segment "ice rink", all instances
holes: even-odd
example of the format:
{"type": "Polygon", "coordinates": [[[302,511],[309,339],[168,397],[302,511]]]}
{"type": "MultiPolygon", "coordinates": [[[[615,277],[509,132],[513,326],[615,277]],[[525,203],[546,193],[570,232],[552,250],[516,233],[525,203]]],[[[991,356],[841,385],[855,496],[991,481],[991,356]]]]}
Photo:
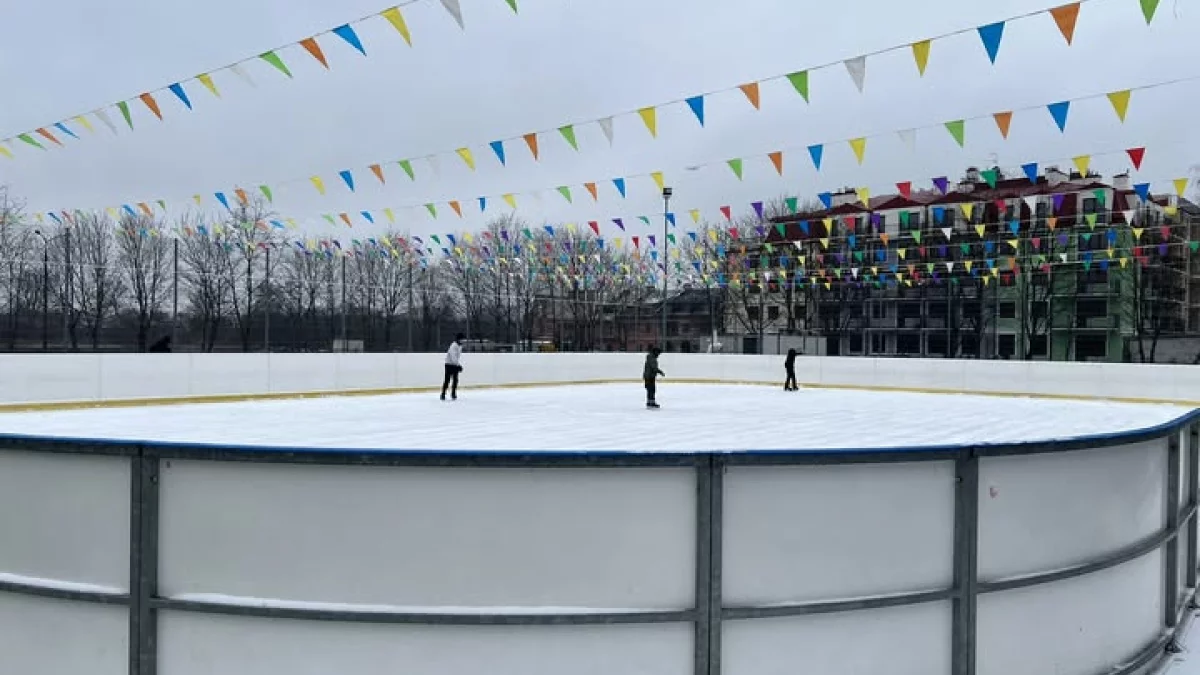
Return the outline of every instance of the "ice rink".
{"type": "Polygon", "coordinates": [[[644,409],[644,392],[638,384],[582,385],[534,388],[462,390],[458,401],[440,402],[436,393],[357,396],[0,414],[0,434],[240,446],[339,449],[531,451],[726,451],[804,449],[859,449],[1032,441],[1104,434],[1159,425],[1185,414],[1189,409],[1178,406],[940,394],[811,389],[788,393],[772,386],[676,384],[661,382],[658,411],[644,409]]]}

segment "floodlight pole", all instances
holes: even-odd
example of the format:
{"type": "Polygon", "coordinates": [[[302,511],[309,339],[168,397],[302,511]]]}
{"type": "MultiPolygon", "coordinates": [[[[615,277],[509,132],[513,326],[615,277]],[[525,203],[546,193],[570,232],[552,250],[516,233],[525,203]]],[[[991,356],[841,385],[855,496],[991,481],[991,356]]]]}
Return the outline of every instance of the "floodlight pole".
{"type": "Polygon", "coordinates": [[[663,352],[667,351],[667,309],[669,286],[669,280],[668,276],[669,270],[669,241],[668,236],[669,214],[669,203],[673,193],[672,187],[663,187],[662,193],[664,204],[663,237],[663,289],[661,315],[660,348],[663,352]]]}

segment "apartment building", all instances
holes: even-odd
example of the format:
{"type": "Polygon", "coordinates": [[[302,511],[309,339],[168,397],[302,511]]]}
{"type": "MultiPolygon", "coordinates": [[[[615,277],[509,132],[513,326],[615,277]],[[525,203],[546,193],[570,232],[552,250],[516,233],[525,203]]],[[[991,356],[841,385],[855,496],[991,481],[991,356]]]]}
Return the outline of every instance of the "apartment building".
{"type": "Polygon", "coordinates": [[[728,302],[726,324],[755,324],[760,339],[773,332],[821,337],[829,355],[857,355],[1118,361],[1143,360],[1158,340],[1200,331],[1200,258],[1192,242],[1200,240],[1200,209],[1175,195],[1156,197],[1121,174],[1106,182],[1097,174],[1066,173],[1052,168],[1034,179],[1006,177],[998,167],[984,171],[970,169],[959,183],[935,190],[876,196],[864,203],[855,189],[833,194],[828,209],[773,218],[767,237],[750,248],[748,268],[778,271],[750,281],[758,303],[728,302]]]}

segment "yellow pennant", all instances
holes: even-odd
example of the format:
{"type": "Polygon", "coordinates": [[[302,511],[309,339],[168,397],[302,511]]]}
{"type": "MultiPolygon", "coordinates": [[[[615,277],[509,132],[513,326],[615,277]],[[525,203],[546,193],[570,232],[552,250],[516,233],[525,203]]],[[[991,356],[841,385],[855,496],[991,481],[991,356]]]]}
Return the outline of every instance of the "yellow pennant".
{"type": "Polygon", "coordinates": [[[471,152],[469,148],[464,147],[457,150],[457,153],[473,172],[475,169],[475,163],[471,152]]]}
{"type": "Polygon", "coordinates": [[[193,195],[194,202],[196,202],[197,206],[201,206],[202,204],[202,196],[198,194],[193,195]]]}
{"type": "Polygon", "coordinates": [[[665,186],[665,181],[664,177],[663,172],[653,172],[651,176],[655,183],[660,193],[662,192],[665,186]]]}
{"type": "Polygon", "coordinates": [[[900,259],[906,259],[907,251],[905,248],[900,248],[896,250],[900,259]]]}
{"type": "Polygon", "coordinates": [[[826,237],[824,237],[820,239],[821,245],[822,243],[823,248],[828,249],[830,239],[826,237]]]}
{"type": "Polygon", "coordinates": [[[975,226],[975,230],[980,238],[984,237],[986,229],[986,225],[980,224],[975,226]]]}
{"type": "Polygon", "coordinates": [[[1008,245],[1015,250],[1019,248],[1019,240],[1015,239],[1007,240],[1008,245]]]}
{"type": "Polygon", "coordinates": [[[1173,181],[1176,193],[1179,197],[1183,197],[1185,193],[1188,183],[1189,182],[1187,178],[1178,178],[1173,181]]]}
{"type": "Polygon", "coordinates": [[[638,113],[652,137],[657,137],[657,130],[656,107],[647,107],[639,110],[638,113]]]}
{"type": "Polygon", "coordinates": [[[925,73],[929,58],[931,45],[931,40],[927,39],[919,42],[913,43],[911,47],[920,75],[923,76],[925,73]]]}
{"type": "Polygon", "coordinates": [[[12,159],[14,157],[11,151],[4,145],[0,143],[0,153],[6,157],[12,159]]]}
{"type": "Polygon", "coordinates": [[[515,209],[517,208],[515,197],[510,193],[503,195],[503,200],[508,204],[510,208],[515,209]]]}
{"type": "Polygon", "coordinates": [[[310,181],[314,186],[318,193],[324,196],[326,192],[323,180],[319,176],[310,176],[310,181]]]}
{"type": "Polygon", "coordinates": [[[961,206],[962,211],[968,222],[972,217],[974,205],[973,203],[962,203],[961,206]]]}
{"type": "Polygon", "coordinates": [[[89,132],[94,132],[94,129],[91,124],[89,120],[83,115],[78,115],[72,119],[83,127],[89,132]]]}
{"type": "Polygon", "coordinates": [[[202,74],[197,76],[197,79],[216,97],[220,97],[219,91],[217,90],[210,74],[202,74]]]}
{"type": "Polygon", "coordinates": [[[866,140],[865,136],[860,138],[852,139],[849,142],[853,150],[859,165],[863,164],[865,152],[866,140]]]}
{"type": "Polygon", "coordinates": [[[856,195],[859,200],[865,207],[869,206],[870,192],[869,187],[862,187],[856,189],[856,195]]]}
{"type": "Polygon", "coordinates": [[[700,219],[700,209],[693,209],[689,211],[689,212],[692,219],[694,223],[698,224],[700,219]]]}
{"type": "Polygon", "coordinates": [[[1131,90],[1125,90],[1109,93],[1107,96],[1121,122],[1125,122],[1131,94],[1131,90]]]}
{"type": "Polygon", "coordinates": [[[394,7],[384,11],[379,15],[383,17],[398,31],[409,46],[412,46],[411,34],[399,7],[394,7]]]}
{"type": "Polygon", "coordinates": [[[1073,162],[1078,171],[1081,175],[1086,176],[1090,165],[1090,155],[1081,155],[1073,158],[1073,162]]]}
{"type": "Polygon", "coordinates": [[[393,210],[390,208],[385,208],[384,213],[390,223],[395,223],[395,218],[393,210]]]}

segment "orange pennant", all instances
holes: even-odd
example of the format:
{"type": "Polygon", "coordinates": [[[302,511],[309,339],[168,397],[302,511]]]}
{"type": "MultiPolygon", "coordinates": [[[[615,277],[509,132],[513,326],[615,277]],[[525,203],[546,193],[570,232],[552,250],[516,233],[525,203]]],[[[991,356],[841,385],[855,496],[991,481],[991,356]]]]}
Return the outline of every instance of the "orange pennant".
{"type": "Polygon", "coordinates": [[[449,205],[456,213],[460,218],[463,216],[460,204],[458,201],[450,201],[449,205]]]}
{"type": "Polygon", "coordinates": [[[993,116],[998,127],[1003,137],[1007,140],[1009,133],[1009,131],[1013,114],[1011,111],[995,113],[993,116]]]}
{"type": "Polygon", "coordinates": [[[321,48],[317,42],[312,36],[301,41],[300,44],[304,49],[327,69],[329,69],[329,65],[321,48]]]}
{"type": "Polygon", "coordinates": [[[248,196],[244,189],[236,188],[235,193],[240,203],[244,205],[248,203],[248,196]]]}
{"type": "Polygon", "coordinates": [[[348,227],[353,227],[352,221],[350,219],[347,213],[340,213],[340,218],[345,222],[348,227]]]}
{"type": "Polygon", "coordinates": [[[538,148],[538,139],[536,133],[524,134],[524,139],[528,146],[535,160],[537,160],[539,155],[538,148]]]}
{"type": "Polygon", "coordinates": [[[382,168],[379,164],[372,164],[369,168],[372,172],[382,184],[386,183],[382,168]]]}
{"type": "Polygon", "coordinates": [[[739,88],[745,95],[749,101],[756,109],[760,109],[760,94],[759,85],[756,81],[755,83],[744,84],[739,86],[739,88]]]}
{"type": "Polygon", "coordinates": [[[63,144],[52,134],[47,130],[43,128],[40,128],[35,131],[40,135],[58,145],[62,146],[63,144]]]}
{"type": "Polygon", "coordinates": [[[1080,10],[1080,3],[1076,2],[1071,4],[1060,6],[1049,11],[1068,45],[1072,44],[1075,29],[1080,10]]]}
{"type": "Polygon", "coordinates": [[[593,182],[589,182],[584,184],[585,188],[590,193],[594,200],[594,201],[598,201],[598,195],[597,184],[593,182]]]}
{"type": "Polygon", "coordinates": [[[163,118],[161,111],[154,97],[149,93],[142,93],[139,98],[154,115],[161,121],[163,118]]]}
{"type": "Polygon", "coordinates": [[[783,156],[782,152],[777,151],[768,154],[768,156],[776,169],[778,174],[782,176],[783,166],[783,156]]]}

